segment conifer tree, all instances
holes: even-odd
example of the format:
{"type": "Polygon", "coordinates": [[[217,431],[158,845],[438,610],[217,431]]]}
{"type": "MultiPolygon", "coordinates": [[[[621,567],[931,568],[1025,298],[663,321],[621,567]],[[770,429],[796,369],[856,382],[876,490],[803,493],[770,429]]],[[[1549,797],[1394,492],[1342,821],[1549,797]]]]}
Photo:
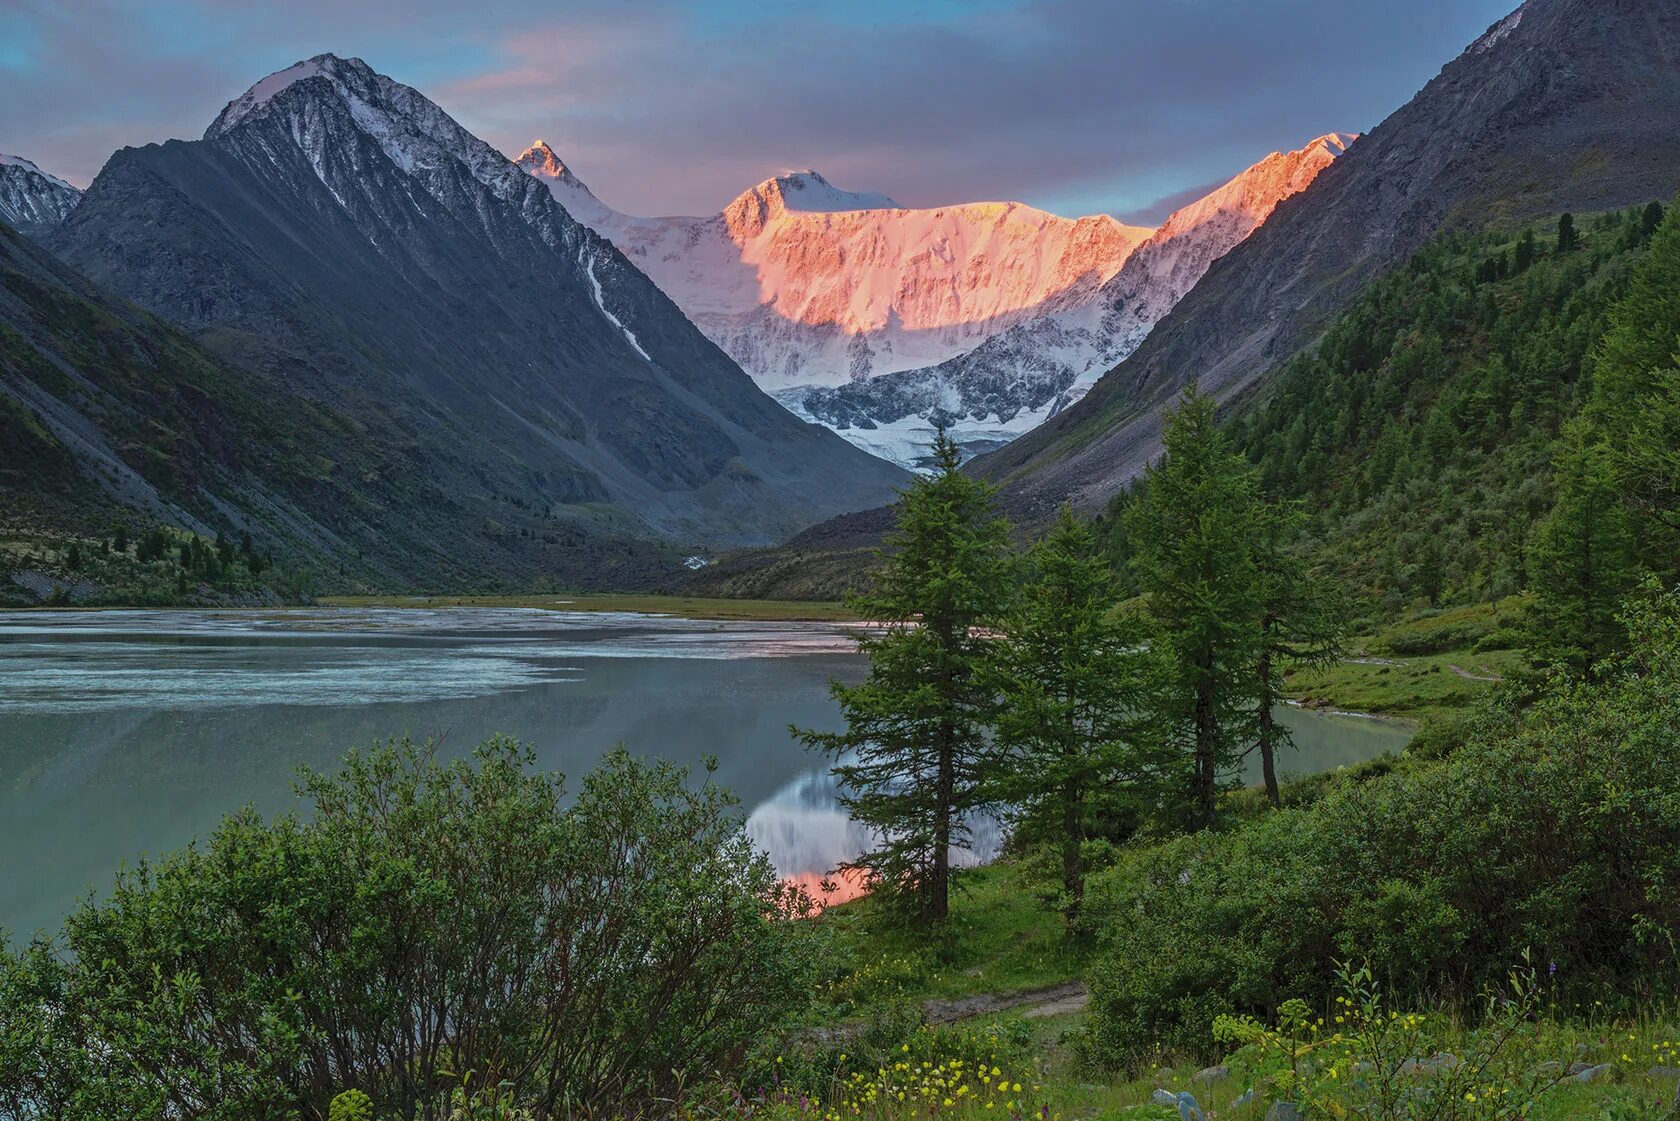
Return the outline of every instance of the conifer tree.
{"type": "Polygon", "coordinates": [[[1256,748],[1260,754],[1266,795],[1275,807],[1282,800],[1276,771],[1276,752],[1293,744],[1288,728],[1276,725],[1273,712],[1282,699],[1282,669],[1287,665],[1321,665],[1335,660],[1340,654],[1342,608],[1332,587],[1313,575],[1304,557],[1292,547],[1306,517],[1297,503],[1284,502],[1261,509],[1255,541],[1255,565],[1260,584],[1260,629],[1256,675],[1257,709],[1256,748]]]}
{"type": "Polygon", "coordinates": [[[1626,492],[1639,563],[1669,585],[1680,579],[1680,206],[1672,207],[1653,234],[1648,252],[1630,279],[1627,290],[1610,314],[1610,324],[1592,358],[1593,396],[1585,413],[1611,452],[1626,492]]]}
{"type": "Polygon", "coordinates": [[[961,473],[959,449],[942,429],[933,446],[934,474],[916,479],[898,501],[896,529],[888,538],[872,593],[851,599],[851,606],[880,629],[858,633],[857,643],[870,662],[869,677],[859,685],[832,684],[848,728],[840,733],[793,730],[805,744],[834,756],[842,803],[854,819],[875,832],[875,846],[847,868],[864,872],[874,891],[908,905],[921,920],[938,925],[948,918],[951,849],[968,837],[967,817],[985,801],[984,777],[995,707],[984,669],[988,638],[982,630],[1003,616],[1014,581],[1007,522],[995,513],[992,487],[961,473]]]}
{"type": "Polygon", "coordinates": [[[1091,530],[1065,505],[1056,524],[1031,552],[1032,579],[993,647],[993,674],[999,696],[997,800],[1014,808],[1017,836],[1050,841],[1061,853],[1063,915],[1070,934],[1080,930],[1087,871],[1086,848],[1097,831],[1117,831],[1127,810],[1133,819],[1155,796],[1172,763],[1154,713],[1165,680],[1164,646],[1152,642],[1145,620],[1135,614],[1115,618],[1116,580],[1091,530]]]}
{"type": "Polygon", "coordinates": [[[1538,665],[1564,667],[1578,674],[1589,674],[1600,661],[1623,645],[1625,636],[1618,618],[1622,599],[1636,582],[1630,519],[1611,449],[1593,434],[1588,424],[1577,421],[1565,432],[1558,455],[1555,505],[1534,536],[1530,566],[1535,582],[1535,599],[1527,618],[1530,654],[1538,665]]]}
{"type": "Polygon", "coordinates": [[[1140,589],[1173,657],[1175,678],[1172,718],[1189,745],[1192,762],[1191,820],[1201,828],[1213,825],[1220,776],[1237,763],[1242,742],[1256,723],[1254,677],[1259,654],[1262,586],[1252,546],[1260,515],[1253,469],[1232,450],[1217,424],[1214,402],[1191,386],[1166,418],[1163,457],[1148,470],[1145,498],[1134,510],[1130,530],[1138,545],[1134,560],[1140,589]]]}
{"type": "Polygon", "coordinates": [[[1557,233],[1557,255],[1563,255],[1573,251],[1578,246],[1579,242],[1572,213],[1565,213],[1559,218],[1557,233]]]}

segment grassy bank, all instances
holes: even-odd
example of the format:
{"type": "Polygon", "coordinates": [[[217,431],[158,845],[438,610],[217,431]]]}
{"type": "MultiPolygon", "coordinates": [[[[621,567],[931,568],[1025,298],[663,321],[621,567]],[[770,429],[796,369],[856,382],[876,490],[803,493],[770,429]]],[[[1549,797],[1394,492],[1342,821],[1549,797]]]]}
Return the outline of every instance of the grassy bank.
{"type": "Polygon", "coordinates": [[[1525,668],[1525,655],[1514,647],[1524,599],[1514,596],[1501,601],[1440,610],[1420,608],[1347,641],[1343,657],[1331,665],[1286,670],[1286,695],[1306,706],[1370,713],[1415,722],[1451,717],[1476,708],[1502,681],[1525,668]]]}
{"type": "Polygon", "coordinates": [[[840,603],[819,601],[750,600],[646,594],[544,593],[524,595],[438,595],[336,596],[319,598],[322,605],[354,607],[441,608],[451,607],[524,608],[563,611],[608,612],[633,612],[722,621],[853,622],[857,617],[840,603]]]}

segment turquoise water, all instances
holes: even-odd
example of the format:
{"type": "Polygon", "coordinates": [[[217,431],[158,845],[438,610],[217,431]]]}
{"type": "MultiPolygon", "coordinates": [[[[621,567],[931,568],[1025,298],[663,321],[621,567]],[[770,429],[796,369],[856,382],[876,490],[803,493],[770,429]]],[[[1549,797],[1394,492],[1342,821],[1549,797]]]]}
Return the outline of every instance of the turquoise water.
{"type": "MultiPolygon", "coordinates": [[[[290,788],[299,764],[328,767],[347,749],[399,735],[441,739],[445,754],[461,754],[489,735],[505,732],[533,745],[544,766],[578,776],[616,742],[640,754],[693,763],[715,754],[719,778],[741,796],[751,831],[787,876],[816,874],[855,854],[864,839],[835,805],[832,780],[786,733],[789,724],[830,729],[839,723],[828,680],[859,678],[864,670],[842,628],[827,624],[721,623],[639,615],[508,609],[321,609],[277,612],[17,612],[0,614],[0,928],[16,935],[51,926],[88,890],[104,886],[124,861],[173,849],[209,832],[225,812],[249,803],[269,813],[299,806],[290,788]]],[[[1407,730],[1378,722],[1288,711],[1300,750],[1280,764],[1285,771],[1311,772],[1358,761],[1404,745],[1407,730]]],[[[973,844],[982,854],[996,843],[996,828],[979,827],[973,844]]]]}

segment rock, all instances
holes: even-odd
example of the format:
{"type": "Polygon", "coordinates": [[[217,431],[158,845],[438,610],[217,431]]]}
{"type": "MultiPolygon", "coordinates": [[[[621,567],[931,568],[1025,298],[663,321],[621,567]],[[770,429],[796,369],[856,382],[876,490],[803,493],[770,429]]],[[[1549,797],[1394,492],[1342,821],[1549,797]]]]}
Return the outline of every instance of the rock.
{"type": "Polygon", "coordinates": [[[1166,1090],[1157,1088],[1153,1092],[1151,1096],[1152,1103],[1157,1105],[1176,1106],[1178,1100],[1177,1095],[1166,1090]]]}
{"type": "Polygon", "coordinates": [[[1531,1076],[1541,1076],[1554,1077],[1563,1073],[1564,1069],[1560,1062],[1553,1060],[1540,1063],[1532,1069],[1531,1076]]]}
{"type": "Polygon", "coordinates": [[[1206,1116],[1195,1097],[1188,1092],[1178,1092],[1176,1100],[1180,1121],[1206,1121],[1206,1116]]]}
{"type": "Polygon", "coordinates": [[[1248,1105],[1254,1101],[1256,1095],[1254,1088],[1251,1087],[1232,1102],[1233,1107],[1238,1108],[1248,1105]]]}
{"type": "Polygon", "coordinates": [[[1200,1070],[1191,1076],[1191,1083],[1196,1084],[1213,1084],[1223,1081],[1229,1077],[1230,1072],[1227,1066],[1221,1064],[1200,1070]]]}
{"type": "Polygon", "coordinates": [[[1584,1072],[1596,1064],[1584,1061],[1577,1061],[1570,1064],[1567,1069],[1566,1073],[1572,1076],[1584,1072]]]}
{"type": "Polygon", "coordinates": [[[1575,1081],[1584,1083],[1596,1081],[1608,1075],[1613,1068],[1611,1064],[1607,1063],[1589,1067],[1571,1075],[1575,1081]]]}
{"type": "Polygon", "coordinates": [[[1460,1064],[1459,1058],[1450,1052],[1441,1052],[1426,1058],[1410,1058],[1401,1065],[1401,1073],[1410,1074],[1435,1074],[1456,1069],[1460,1064]]]}
{"type": "Polygon", "coordinates": [[[1647,1078],[1654,1080],[1661,1080],[1680,1081],[1680,1067],[1658,1065],[1650,1068],[1645,1072],[1647,1078]]]}
{"type": "Polygon", "coordinates": [[[1301,1114],[1299,1106],[1293,1103],[1285,1102],[1277,1102],[1272,1105],[1266,1116],[1266,1121],[1301,1121],[1301,1114]]]}

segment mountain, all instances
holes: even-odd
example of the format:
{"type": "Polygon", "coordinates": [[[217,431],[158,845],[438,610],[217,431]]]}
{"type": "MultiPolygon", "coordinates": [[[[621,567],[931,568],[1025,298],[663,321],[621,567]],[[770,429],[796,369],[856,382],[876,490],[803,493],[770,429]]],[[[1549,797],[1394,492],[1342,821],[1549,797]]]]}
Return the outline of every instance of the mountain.
{"type": "Polygon", "coordinates": [[[32,238],[40,238],[58,227],[79,202],[82,192],[70,184],[41,170],[32,162],[21,157],[0,153],[0,220],[32,238]]]}
{"type": "Polygon", "coordinates": [[[1213,262],[1254,232],[1283,200],[1305,189],[1356,138],[1330,133],[1291,153],[1274,153],[1198,201],[1174,213],[1089,299],[1007,328],[969,352],[929,368],[894,373],[834,387],[798,388],[777,392],[777,399],[801,416],[825,424],[858,445],[908,467],[925,456],[936,423],[943,423],[969,454],[992,450],[1029,431],[1083,397],[1101,374],[1134,351],[1155,324],[1201,279],[1213,262]]]}
{"type": "MultiPolygon", "coordinates": [[[[174,141],[116,152],[47,246],[95,282],[188,329],[207,350],[274,386],[350,419],[405,477],[385,480],[414,494],[444,548],[461,538],[505,541],[493,570],[583,582],[598,577],[600,551],[567,542],[659,540],[694,548],[775,540],[819,518],[891,499],[901,473],[777,406],[612,245],[569,216],[539,184],[417,92],[352,59],[322,55],[265,78],[227,106],[198,141],[174,141]],[[567,527],[545,533],[531,523],[530,511],[567,527]],[[513,540],[534,535],[556,547],[537,551],[513,540]]],[[[358,542],[358,549],[386,551],[381,541],[358,542]]]]}
{"type": "Polygon", "coordinates": [[[1514,223],[1563,212],[1593,212],[1674,196],[1680,178],[1680,5],[1629,0],[1529,0],[1465,50],[1413,99],[1364,137],[1242,244],[1220,259],[1127,360],[1103,377],[1084,399],[1017,441],[974,462],[974,471],[1005,484],[1005,498],[1019,517],[1042,518],[1066,498],[1088,508],[1100,504],[1138,473],[1159,448],[1159,412],[1190,380],[1228,400],[1312,342],[1325,323],[1378,276],[1402,264],[1438,231],[1514,223]]]}
{"type": "Polygon", "coordinates": [[[905,209],[881,194],[841,191],[815,171],[800,171],[764,180],[713,216],[644,218],[625,215],[604,204],[540,140],[518,158],[519,165],[544,182],[568,213],[611,241],[666,292],[702,330],[769,391],[809,385],[835,386],[946,361],[1015,324],[1089,300],[1153,232],[1101,215],[1070,220],[1015,202],[983,202],[928,209],[905,209]]]}

